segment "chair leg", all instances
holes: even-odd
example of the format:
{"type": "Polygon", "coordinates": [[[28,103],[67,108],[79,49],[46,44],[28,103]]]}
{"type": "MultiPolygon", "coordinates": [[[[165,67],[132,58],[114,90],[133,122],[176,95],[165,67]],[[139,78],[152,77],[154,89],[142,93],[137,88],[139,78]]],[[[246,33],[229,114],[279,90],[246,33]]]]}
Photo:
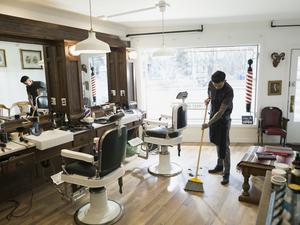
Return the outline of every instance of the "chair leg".
{"type": "Polygon", "coordinates": [[[181,148],[181,144],[178,144],[178,155],[180,158],[181,148]]]}
{"type": "Polygon", "coordinates": [[[261,141],[261,146],[263,146],[263,131],[261,134],[261,139],[260,137],[261,141]]]}
{"type": "Polygon", "coordinates": [[[119,193],[122,194],[123,193],[122,189],[123,185],[123,177],[121,177],[118,179],[119,189],[119,193]]]}

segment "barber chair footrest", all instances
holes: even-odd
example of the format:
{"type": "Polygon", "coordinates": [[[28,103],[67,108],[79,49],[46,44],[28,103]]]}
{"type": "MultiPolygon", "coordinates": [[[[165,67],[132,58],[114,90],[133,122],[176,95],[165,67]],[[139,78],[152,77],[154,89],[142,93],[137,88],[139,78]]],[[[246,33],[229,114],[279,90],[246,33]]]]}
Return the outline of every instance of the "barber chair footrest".
{"type": "Polygon", "coordinates": [[[107,202],[107,206],[108,210],[105,212],[91,212],[90,207],[90,203],[87,203],[77,210],[74,216],[75,223],[79,225],[108,225],[116,223],[122,216],[123,214],[123,206],[120,204],[112,200],[108,200],[107,202]]]}
{"type": "Polygon", "coordinates": [[[182,169],[178,164],[171,162],[169,166],[160,166],[160,164],[154,164],[154,165],[149,167],[148,170],[152,175],[163,176],[168,177],[175,176],[181,173],[182,171],[182,169]]]}

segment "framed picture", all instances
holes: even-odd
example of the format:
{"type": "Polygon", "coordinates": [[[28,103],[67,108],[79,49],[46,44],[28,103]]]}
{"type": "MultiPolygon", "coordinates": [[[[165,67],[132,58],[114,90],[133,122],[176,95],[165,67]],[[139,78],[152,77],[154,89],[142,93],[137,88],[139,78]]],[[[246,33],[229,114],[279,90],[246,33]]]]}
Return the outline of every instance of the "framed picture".
{"type": "Polygon", "coordinates": [[[42,69],[42,65],[39,63],[42,59],[41,55],[41,51],[37,50],[30,50],[20,49],[21,61],[22,65],[22,69],[42,69]]]}
{"type": "Polygon", "coordinates": [[[282,80],[271,80],[273,81],[268,81],[268,95],[281,95],[282,85],[282,80]]]}
{"type": "Polygon", "coordinates": [[[6,62],[6,58],[5,51],[4,49],[0,49],[0,67],[6,67],[7,66],[6,62]]]}

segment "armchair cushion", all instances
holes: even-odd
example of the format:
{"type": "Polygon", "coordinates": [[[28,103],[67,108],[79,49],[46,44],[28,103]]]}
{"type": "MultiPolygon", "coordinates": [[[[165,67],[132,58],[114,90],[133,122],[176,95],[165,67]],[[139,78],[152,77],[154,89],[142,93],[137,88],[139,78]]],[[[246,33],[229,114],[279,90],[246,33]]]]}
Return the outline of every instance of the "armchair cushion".
{"type": "Polygon", "coordinates": [[[265,134],[270,135],[278,135],[283,136],[285,137],[287,133],[284,129],[279,128],[275,127],[270,127],[264,130],[264,132],[265,134]]]}
{"type": "Polygon", "coordinates": [[[175,131],[171,131],[165,127],[157,127],[155,128],[154,128],[146,130],[146,133],[148,136],[160,138],[167,138],[168,135],[171,139],[172,138],[178,137],[179,133],[180,132],[175,131]]]}
{"type": "Polygon", "coordinates": [[[92,164],[82,161],[76,161],[71,163],[70,163],[65,166],[65,169],[67,173],[71,174],[75,174],[88,177],[94,177],[96,174],[96,169],[92,164]]]}

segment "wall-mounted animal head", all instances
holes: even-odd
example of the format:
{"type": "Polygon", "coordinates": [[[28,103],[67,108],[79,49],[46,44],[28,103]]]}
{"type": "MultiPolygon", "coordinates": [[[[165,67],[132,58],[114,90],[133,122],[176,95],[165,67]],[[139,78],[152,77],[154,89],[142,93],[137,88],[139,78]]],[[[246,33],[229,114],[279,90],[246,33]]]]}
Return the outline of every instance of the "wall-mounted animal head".
{"type": "Polygon", "coordinates": [[[284,60],[285,54],[284,52],[283,54],[283,52],[279,54],[275,52],[274,51],[271,55],[271,57],[273,61],[273,66],[276,67],[277,67],[280,62],[280,60],[284,60]]]}

